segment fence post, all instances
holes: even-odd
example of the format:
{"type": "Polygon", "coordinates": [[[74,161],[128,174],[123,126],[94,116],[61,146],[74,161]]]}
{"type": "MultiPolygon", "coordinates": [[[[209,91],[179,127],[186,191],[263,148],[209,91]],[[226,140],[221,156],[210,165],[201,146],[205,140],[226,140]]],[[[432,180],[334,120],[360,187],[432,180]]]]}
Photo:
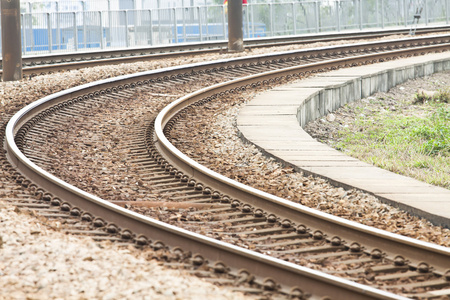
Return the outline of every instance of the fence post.
{"type": "Polygon", "coordinates": [[[108,38],[106,42],[106,47],[108,44],[108,40],[111,45],[111,41],[112,25],[112,21],[111,4],[111,0],[108,0],[108,38]]]}
{"type": "Polygon", "coordinates": [[[76,17],[77,19],[77,13],[75,12],[73,12],[73,22],[74,38],[74,45],[75,51],[78,51],[78,31],[76,17]]]}
{"type": "Polygon", "coordinates": [[[183,41],[186,42],[187,42],[186,31],[186,10],[190,9],[184,6],[184,0],[183,2],[182,13],[183,29],[183,41]]]}
{"type": "MultiPolygon", "coordinates": [[[[254,5],[249,6],[247,7],[251,7],[251,22],[252,30],[251,28],[253,36],[255,37],[255,29],[254,14],[254,8],[253,10],[254,5]]],[[[249,3],[248,5],[250,5],[249,3]]]]}
{"type": "Polygon", "coordinates": [[[150,36],[149,34],[150,45],[153,45],[153,29],[152,14],[152,10],[150,9],[148,10],[149,16],[149,21],[150,25],[149,28],[150,36]]]}
{"type": "Polygon", "coordinates": [[[86,1],[82,1],[82,5],[83,23],[83,41],[84,49],[88,48],[87,47],[86,30],[86,1]]]}
{"type": "Polygon", "coordinates": [[[445,0],[446,6],[445,4],[446,8],[446,22],[448,25],[449,21],[449,1],[447,0],[445,0]]]}
{"type": "Polygon", "coordinates": [[[275,37],[274,32],[274,23],[273,8],[273,4],[271,3],[269,4],[270,14],[270,30],[272,38],[274,35],[275,37]]]}
{"type": "Polygon", "coordinates": [[[162,44],[161,23],[161,8],[159,8],[159,0],[158,1],[158,7],[157,11],[158,23],[158,43],[161,44],[162,44]]]}
{"type": "Polygon", "coordinates": [[[295,36],[297,32],[296,19],[296,14],[295,3],[292,3],[292,7],[293,19],[293,33],[295,36]]]}
{"type": "MultiPolygon", "coordinates": [[[[204,16],[205,31],[201,31],[203,32],[201,33],[205,35],[205,39],[208,40],[210,39],[209,25],[208,18],[208,8],[205,3],[205,5],[204,5],[200,7],[200,10],[201,12],[203,7],[204,16]]],[[[200,20],[202,20],[202,19],[200,16],[200,20]]],[[[202,16],[203,14],[201,15],[202,16]]],[[[203,30],[203,27],[202,28],[203,30]]]]}
{"type": "Polygon", "coordinates": [[[247,33],[247,38],[248,38],[252,37],[250,35],[250,28],[249,17],[250,19],[249,14],[249,9],[247,4],[244,9],[244,6],[243,9],[245,13],[245,17],[246,27],[245,26],[247,33]]]}
{"type": "Polygon", "coordinates": [[[359,5],[359,27],[361,31],[363,28],[363,19],[362,15],[363,11],[362,6],[362,1],[364,0],[360,0],[358,1],[359,5]]]}
{"type": "Polygon", "coordinates": [[[29,21],[28,19],[29,27],[29,34],[31,43],[30,47],[30,51],[34,51],[35,49],[35,42],[33,30],[33,16],[30,12],[29,17],[29,21]]]}
{"type": "Polygon", "coordinates": [[[47,22],[48,40],[48,49],[49,53],[52,53],[52,30],[51,17],[50,13],[47,13],[47,22]]]}
{"type": "Polygon", "coordinates": [[[22,54],[25,54],[26,52],[26,37],[25,14],[21,14],[22,33],[22,54]]]}
{"type": "Polygon", "coordinates": [[[339,3],[340,1],[339,0],[335,2],[336,19],[337,23],[337,31],[339,32],[341,31],[340,18],[339,7],[339,3]]]}
{"type": "Polygon", "coordinates": [[[320,25],[320,8],[319,4],[320,5],[318,0],[316,0],[315,5],[316,28],[316,33],[320,32],[319,31],[320,25]]]}
{"type": "Polygon", "coordinates": [[[175,43],[178,43],[178,30],[177,25],[176,12],[176,8],[174,8],[172,9],[173,13],[174,23],[173,22],[174,28],[174,37],[175,43]]]}
{"type": "Polygon", "coordinates": [[[60,3],[56,2],[56,15],[55,13],[57,26],[56,31],[56,41],[57,45],[56,47],[57,49],[61,49],[61,34],[60,17],[59,8],[59,4],[60,3]]]}
{"type": "Polygon", "coordinates": [[[227,39],[227,29],[226,18],[225,5],[223,5],[222,8],[222,17],[223,33],[224,39],[227,39]]]}
{"type": "Polygon", "coordinates": [[[126,46],[128,49],[129,45],[129,40],[128,23],[128,10],[126,10],[124,11],[125,17],[125,32],[126,46]]]}
{"type": "Polygon", "coordinates": [[[228,0],[228,30],[229,34],[228,45],[228,51],[241,52],[244,50],[243,37],[243,27],[242,0],[228,0]]]}
{"type": "Polygon", "coordinates": [[[103,36],[104,27],[103,26],[103,13],[102,11],[98,11],[99,16],[100,30],[100,48],[103,49],[105,48],[105,42],[103,36]]]}
{"type": "Polygon", "coordinates": [[[375,12],[376,18],[375,23],[376,21],[376,26],[374,27],[379,27],[380,22],[379,21],[379,0],[376,0],[375,7],[375,12]]]}
{"type": "Polygon", "coordinates": [[[2,67],[3,71],[2,76],[2,81],[17,81],[22,79],[22,59],[21,38],[20,15],[20,1],[18,0],[13,1],[9,0],[1,0],[1,25],[2,47],[2,67]]]}
{"type": "Polygon", "coordinates": [[[201,14],[201,10],[200,6],[198,6],[196,7],[198,19],[199,38],[200,41],[204,40],[203,39],[202,22],[201,14]]]}
{"type": "Polygon", "coordinates": [[[406,28],[408,25],[408,14],[407,9],[406,0],[403,0],[404,16],[404,24],[406,28]]]}

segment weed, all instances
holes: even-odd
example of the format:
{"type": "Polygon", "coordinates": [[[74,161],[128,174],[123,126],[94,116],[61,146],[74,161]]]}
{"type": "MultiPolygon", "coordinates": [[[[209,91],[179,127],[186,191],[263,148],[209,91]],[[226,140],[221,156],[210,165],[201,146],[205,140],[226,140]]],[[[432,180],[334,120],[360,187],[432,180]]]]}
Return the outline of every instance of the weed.
{"type": "Polygon", "coordinates": [[[447,89],[439,91],[435,100],[435,101],[445,103],[450,103],[450,89],[447,89]]]}
{"type": "Polygon", "coordinates": [[[391,171],[410,176],[434,184],[449,188],[450,166],[448,162],[450,154],[450,106],[445,103],[435,101],[419,106],[414,106],[417,110],[413,113],[404,114],[400,111],[389,111],[383,110],[367,115],[367,110],[363,113],[359,112],[353,125],[343,129],[339,133],[339,141],[335,146],[347,153],[360,159],[391,171]]]}
{"type": "Polygon", "coordinates": [[[448,88],[446,89],[440,90],[436,92],[432,92],[421,90],[419,90],[419,92],[415,94],[414,103],[420,103],[435,102],[446,103],[450,103],[450,89],[448,88]]]}
{"type": "Polygon", "coordinates": [[[450,131],[449,127],[450,123],[450,109],[441,106],[432,114],[430,118],[424,120],[414,128],[412,128],[412,134],[419,139],[424,139],[423,143],[421,147],[421,152],[427,155],[435,155],[440,154],[446,156],[450,155],[450,131]]]}
{"type": "Polygon", "coordinates": [[[413,163],[413,167],[421,169],[427,168],[429,167],[429,163],[425,160],[418,160],[413,163]]]}

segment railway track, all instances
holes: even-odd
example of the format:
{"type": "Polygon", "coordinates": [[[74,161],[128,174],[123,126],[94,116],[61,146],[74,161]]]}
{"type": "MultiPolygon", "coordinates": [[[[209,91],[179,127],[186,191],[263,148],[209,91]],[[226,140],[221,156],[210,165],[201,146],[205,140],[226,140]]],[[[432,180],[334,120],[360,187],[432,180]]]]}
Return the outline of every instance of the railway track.
{"type": "MultiPolygon", "coordinates": [[[[238,95],[241,91],[264,86],[330,69],[370,63],[449,49],[449,36],[414,39],[315,50],[280,53],[272,56],[229,60],[143,73],[79,87],[47,97],[27,107],[12,118],[6,130],[7,154],[20,174],[2,158],[2,163],[15,181],[28,190],[9,199],[14,205],[25,205],[50,218],[64,218],[69,232],[109,239],[122,243],[132,242],[140,246],[149,245],[156,250],[166,250],[168,246],[181,246],[182,250],[202,254],[187,257],[196,266],[205,266],[207,260],[216,262],[210,269],[227,274],[229,282],[255,283],[261,294],[302,297],[311,294],[315,297],[331,296],[337,299],[388,299],[407,297],[432,298],[447,294],[449,289],[450,250],[387,233],[314,211],[242,185],[213,172],[184,155],[169,142],[172,131],[188,112],[229,94],[238,95]],[[121,174],[113,187],[109,181],[98,184],[95,176],[84,181],[66,172],[58,162],[65,153],[79,153],[83,153],[95,171],[106,174],[116,168],[115,173],[121,174]],[[194,228],[208,237],[173,227],[111,204],[93,194],[135,211],[155,217],[165,214],[151,208],[164,206],[176,212],[166,219],[181,227],[194,228]],[[116,165],[105,165],[87,149],[101,153],[115,147],[116,165]],[[329,265],[320,269],[329,275],[324,275],[299,266],[306,261],[319,261],[328,258],[329,265]],[[119,127],[119,132],[133,136],[123,141],[113,137],[104,138],[111,126],[119,127]],[[151,108],[131,122],[122,121],[133,117],[133,109],[142,106],[142,101],[151,108]],[[63,182],[50,172],[76,185],[85,185],[82,190],[63,182]],[[88,128],[97,130],[90,136],[88,128]],[[151,201],[126,201],[128,199],[151,201]]],[[[68,164],[81,165],[75,161],[68,164]]]]}
{"type": "MultiPolygon", "coordinates": [[[[84,68],[102,65],[107,65],[154,60],[184,56],[189,56],[203,54],[224,52],[227,48],[227,42],[204,42],[200,44],[187,44],[141,48],[110,50],[90,52],[64,53],[56,53],[41,55],[24,56],[23,61],[23,75],[32,77],[37,75],[58,72],[62,70],[67,70],[84,68]]],[[[409,29],[391,29],[382,31],[371,31],[340,33],[319,33],[319,34],[288,37],[264,38],[245,40],[247,49],[252,49],[264,47],[272,47],[285,45],[308,44],[316,42],[331,42],[335,41],[364,39],[371,40],[385,37],[391,35],[409,34],[409,29]]],[[[417,34],[430,34],[448,31],[448,26],[437,26],[435,27],[425,27],[417,29],[417,34]]]]}

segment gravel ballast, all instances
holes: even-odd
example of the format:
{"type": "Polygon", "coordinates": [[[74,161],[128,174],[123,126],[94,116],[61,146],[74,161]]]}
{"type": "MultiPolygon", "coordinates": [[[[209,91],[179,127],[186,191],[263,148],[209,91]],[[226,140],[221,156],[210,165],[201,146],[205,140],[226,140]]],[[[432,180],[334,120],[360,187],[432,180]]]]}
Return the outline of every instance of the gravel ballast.
{"type": "Polygon", "coordinates": [[[213,299],[251,299],[239,293],[234,293],[205,282],[200,279],[176,270],[168,270],[161,267],[156,262],[146,258],[146,253],[132,248],[127,249],[119,248],[112,244],[95,242],[89,238],[79,238],[61,233],[56,230],[49,228],[36,218],[11,207],[0,205],[0,299],[213,299]]]}
{"type": "Polygon", "coordinates": [[[349,190],[334,187],[324,179],[306,176],[280,164],[272,159],[264,156],[255,146],[246,144],[239,138],[235,124],[239,108],[249,101],[254,97],[254,92],[244,92],[237,97],[217,99],[220,103],[210,105],[208,109],[195,111],[186,117],[190,122],[180,123],[171,134],[174,139],[174,144],[182,151],[217,172],[242,183],[292,201],[347,219],[384,230],[444,246],[450,246],[450,230],[439,226],[434,226],[429,221],[411,215],[390,205],[382,203],[375,197],[355,189],[349,190]]]}
{"type": "MultiPolygon", "coordinates": [[[[242,295],[225,291],[193,277],[188,277],[177,271],[164,271],[154,262],[148,261],[144,254],[140,254],[132,249],[121,249],[106,243],[99,244],[89,239],[82,239],[60,233],[56,225],[49,227],[33,216],[9,206],[5,203],[0,206],[0,299],[47,299],[51,298],[78,299],[178,299],[242,299],[242,295]]],[[[115,66],[98,67],[49,75],[39,76],[19,82],[0,82],[0,118],[4,119],[7,115],[40,98],[67,88],[93,81],[136,72],[202,61],[238,56],[236,53],[188,58],[171,59],[115,66]]],[[[337,202],[325,201],[320,191],[326,183],[322,180],[316,181],[310,177],[300,181],[303,188],[303,201],[308,202],[314,191],[319,192],[319,202],[311,202],[310,206],[332,212],[350,203],[349,210],[359,206],[362,212],[359,217],[365,225],[374,220],[370,215],[388,214],[397,228],[410,231],[410,236],[448,246],[450,242],[448,230],[427,227],[426,222],[407,223],[401,219],[399,210],[388,210],[384,204],[376,204],[376,213],[370,208],[374,200],[365,196],[355,196],[359,193],[355,191],[347,192],[337,188],[332,192],[337,202]]],[[[232,106],[228,110],[217,114],[212,128],[203,139],[215,141],[219,134],[223,136],[222,142],[215,142],[212,149],[218,155],[241,153],[233,160],[235,165],[243,170],[256,170],[264,164],[272,192],[276,192],[277,181],[272,181],[278,176],[290,180],[298,175],[287,169],[283,169],[273,162],[264,158],[253,148],[242,144],[231,125],[238,111],[238,106],[232,106]],[[245,148],[245,152],[236,151],[245,148]]],[[[276,51],[274,49],[246,51],[246,55],[276,51]]],[[[287,198],[293,197],[292,190],[287,188],[287,198]]],[[[291,50],[295,47],[285,47],[281,50],[291,50]]],[[[0,193],[0,199],[6,196],[0,193]]]]}

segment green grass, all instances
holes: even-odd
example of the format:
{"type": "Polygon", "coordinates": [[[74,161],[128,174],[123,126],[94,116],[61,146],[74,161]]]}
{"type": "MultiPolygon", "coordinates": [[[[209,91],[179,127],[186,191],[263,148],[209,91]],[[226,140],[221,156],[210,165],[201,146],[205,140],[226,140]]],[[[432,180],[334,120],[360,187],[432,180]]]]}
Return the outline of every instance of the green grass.
{"type": "Polygon", "coordinates": [[[450,105],[448,101],[450,92],[438,93],[439,98],[431,99],[424,101],[420,100],[422,104],[410,106],[407,110],[388,110],[370,111],[370,114],[359,113],[354,125],[339,131],[339,142],[334,146],[359,159],[391,171],[408,176],[436,185],[450,189],[450,105]]]}

